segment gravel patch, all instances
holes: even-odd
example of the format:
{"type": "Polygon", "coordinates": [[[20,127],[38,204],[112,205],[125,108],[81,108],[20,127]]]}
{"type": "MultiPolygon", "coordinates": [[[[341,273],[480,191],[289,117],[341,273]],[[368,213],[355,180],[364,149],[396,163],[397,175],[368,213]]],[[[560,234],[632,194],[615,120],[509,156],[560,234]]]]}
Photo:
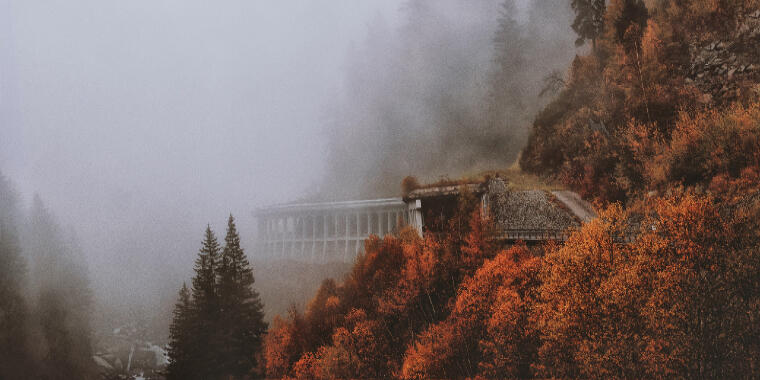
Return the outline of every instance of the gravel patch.
{"type": "Polygon", "coordinates": [[[491,211],[497,225],[500,229],[515,230],[564,230],[571,227],[576,227],[580,225],[574,215],[568,210],[559,206],[552,195],[542,190],[532,190],[528,191],[507,191],[500,194],[493,194],[490,201],[491,211]]]}

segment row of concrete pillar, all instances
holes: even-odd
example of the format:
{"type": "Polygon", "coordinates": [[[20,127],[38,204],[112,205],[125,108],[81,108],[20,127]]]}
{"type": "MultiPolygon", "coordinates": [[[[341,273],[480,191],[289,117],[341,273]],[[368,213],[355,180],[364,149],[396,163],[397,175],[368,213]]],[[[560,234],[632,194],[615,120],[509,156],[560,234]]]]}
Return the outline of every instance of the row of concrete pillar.
{"type": "Polygon", "coordinates": [[[400,210],[389,210],[387,211],[355,213],[298,215],[275,215],[259,219],[260,226],[259,231],[263,232],[263,240],[280,240],[317,239],[321,238],[330,239],[337,237],[366,237],[371,234],[384,235],[397,229],[400,222],[407,223],[406,213],[400,210]]]}
{"type": "Polygon", "coordinates": [[[363,247],[363,242],[371,233],[381,236],[398,230],[399,226],[408,222],[407,213],[400,207],[378,210],[356,210],[352,212],[339,212],[329,211],[304,214],[273,214],[259,217],[259,239],[263,253],[284,258],[304,259],[311,261],[325,261],[334,260],[351,261],[363,247]]]}

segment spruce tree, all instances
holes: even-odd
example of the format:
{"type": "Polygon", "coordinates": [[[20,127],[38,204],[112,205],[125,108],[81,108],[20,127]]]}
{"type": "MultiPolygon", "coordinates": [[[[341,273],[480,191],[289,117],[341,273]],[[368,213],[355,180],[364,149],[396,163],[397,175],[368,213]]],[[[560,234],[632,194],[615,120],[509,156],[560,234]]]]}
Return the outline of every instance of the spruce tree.
{"type": "Polygon", "coordinates": [[[527,64],[525,53],[528,47],[528,42],[525,37],[523,30],[516,18],[516,7],[513,0],[507,0],[502,3],[502,9],[498,19],[498,26],[493,38],[494,48],[494,69],[490,75],[490,93],[488,107],[487,120],[490,130],[501,130],[505,124],[516,123],[520,122],[514,117],[524,111],[526,98],[525,89],[523,85],[527,64]]]}
{"type": "Polygon", "coordinates": [[[46,347],[45,353],[39,366],[43,378],[86,378],[93,375],[92,368],[92,349],[90,321],[92,303],[91,292],[86,273],[87,269],[82,263],[81,253],[74,237],[67,238],[39,196],[35,195],[25,228],[23,243],[31,263],[31,276],[34,280],[34,286],[29,290],[37,295],[37,304],[32,320],[39,326],[39,334],[34,337],[39,340],[32,344],[46,347]]]}
{"type": "Polygon", "coordinates": [[[232,216],[230,214],[220,266],[219,288],[221,311],[219,337],[223,343],[220,348],[219,354],[223,375],[242,378],[257,366],[256,355],[262,346],[262,339],[268,325],[264,322],[263,306],[258,293],[253,289],[254,279],[252,268],[240,244],[240,239],[232,216]]]}
{"type": "MultiPolygon", "coordinates": [[[[22,378],[27,372],[28,368],[31,364],[31,358],[27,350],[28,329],[27,320],[29,316],[28,309],[22,294],[22,285],[26,271],[26,267],[16,240],[13,226],[6,223],[0,214],[0,379],[22,378]]],[[[0,188],[0,197],[5,196],[3,195],[0,188]]]]}
{"type": "Polygon", "coordinates": [[[576,42],[576,46],[581,46],[588,40],[592,41],[594,51],[596,51],[596,41],[602,32],[604,24],[604,16],[606,9],[606,0],[571,0],[571,8],[575,11],[576,16],[572,24],[572,28],[578,35],[576,42]]]}
{"type": "Polygon", "coordinates": [[[190,351],[197,365],[195,372],[196,378],[209,379],[215,378],[219,371],[218,357],[215,353],[219,350],[215,331],[218,327],[219,307],[217,288],[217,275],[220,246],[211,228],[207,226],[205,237],[194,267],[195,275],[192,281],[192,330],[195,337],[190,351]]]}
{"type": "Polygon", "coordinates": [[[179,292],[179,299],[173,311],[173,319],[170,328],[169,363],[167,367],[167,379],[171,380],[174,379],[180,380],[193,378],[195,361],[194,360],[192,349],[195,343],[193,342],[194,334],[192,323],[193,321],[192,317],[193,307],[190,292],[185,283],[183,285],[179,292]]]}
{"type": "Polygon", "coordinates": [[[18,197],[10,182],[0,172],[0,379],[11,379],[34,375],[36,371],[32,362],[32,358],[27,349],[29,312],[23,296],[23,284],[26,274],[26,265],[21,253],[17,230],[18,206],[18,197]]]}

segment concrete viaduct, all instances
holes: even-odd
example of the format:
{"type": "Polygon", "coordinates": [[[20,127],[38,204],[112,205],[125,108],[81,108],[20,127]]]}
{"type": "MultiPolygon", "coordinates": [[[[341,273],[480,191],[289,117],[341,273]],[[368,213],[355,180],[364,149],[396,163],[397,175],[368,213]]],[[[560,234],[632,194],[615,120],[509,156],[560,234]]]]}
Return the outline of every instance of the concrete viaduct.
{"type": "Polygon", "coordinates": [[[380,236],[395,232],[403,225],[412,225],[422,232],[422,219],[419,210],[407,204],[399,197],[373,200],[294,204],[289,204],[259,209],[254,214],[258,222],[258,230],[259,252],[265,256],[276,256],[280,258],[314,262],[329,262],[336,261],[351,262],[364,246],[364,240],[373,234],[380,236]]]}
{"type": "Polygon", "coordinates": [[[549,240],[566,241],[569,229],[576,228],[595,217],[594,209],[574,193],[565,191],[548,192],[540,190],[518,191],[509,190],[505,181],[496,178],[479,183],[425,187],[412,191],[403,198],[391,198],[371,200],[291,204],[280,205],[258,209],[254,213],[258,223],[258,246],[253,255],[262,258],[275,258],[318,263],[341,262],[352,262],[363,249],[365,240],[372,234],[380,236],[396,232],[403,226],[412,226],[420,233],[436,233],[436,224],[450,216],[452,207],[463,190],[479,198],[484,214],[490,216],[497,226],[497,232],[493,239],[505,242],[524,241],[528,243],[538,243],[549,240]]]}

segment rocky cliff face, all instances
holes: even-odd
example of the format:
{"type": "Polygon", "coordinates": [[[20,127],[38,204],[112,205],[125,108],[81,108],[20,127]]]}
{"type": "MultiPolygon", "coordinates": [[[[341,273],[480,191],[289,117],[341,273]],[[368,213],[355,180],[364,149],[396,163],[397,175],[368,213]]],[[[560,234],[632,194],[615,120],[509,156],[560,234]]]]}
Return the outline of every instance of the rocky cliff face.
{"type": "Polygon", "coordinates": [[[725,38],[690,45],[691,64],[687,77],[687,82],[694,84],[697,88],[706,94],[703,100],[706,103],[724,104],[741,97],[744,91],[759,91],[755,85],[760,79],[760,10],[750,11],[739,16],[735,32],[725,38]]]}

